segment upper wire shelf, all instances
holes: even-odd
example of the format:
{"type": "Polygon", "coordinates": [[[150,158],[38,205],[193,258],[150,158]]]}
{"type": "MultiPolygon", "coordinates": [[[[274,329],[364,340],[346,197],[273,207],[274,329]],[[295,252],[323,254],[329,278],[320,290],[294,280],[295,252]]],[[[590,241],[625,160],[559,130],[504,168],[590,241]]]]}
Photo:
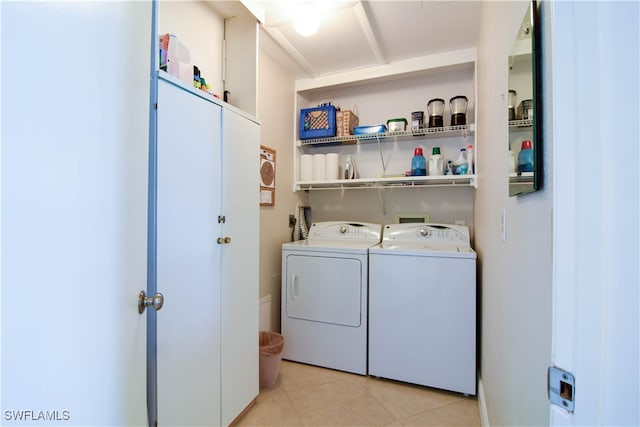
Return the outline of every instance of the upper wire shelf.
{"type": "Polygon", "coordinates": [[[475,124],[463,125],[420,129],[390,132],[330,137],[299,140],[298,143],[301,146],[328,144],[351,144],[373,142],[389,137],[397,138],[398,137],[425,137],[430,138],[460,136],[468,136],[475,131],[475,124]]]}

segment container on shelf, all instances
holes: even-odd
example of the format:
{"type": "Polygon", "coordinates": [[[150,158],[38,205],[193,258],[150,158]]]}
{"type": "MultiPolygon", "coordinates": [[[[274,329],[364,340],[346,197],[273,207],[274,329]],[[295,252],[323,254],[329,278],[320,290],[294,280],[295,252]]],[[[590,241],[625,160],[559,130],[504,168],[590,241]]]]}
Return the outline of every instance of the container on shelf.
{"type": "Polygon", "coordinates": [[[468,100],[466,96],[459,95],[451,98],[450,100],[451,126],[466,125],[466,112],[467,108],[468,100]]]}
{"type": "Polygon", "coordinates": [[[443,127],[444,123],[443,116],[445,107],[445,103],[444,99],[439,98],[435,98],[428,101],[427,107],[429,114],[429,128],[438,127],[443,127]]]}
{"type": "Polygon", "coordinates": [[[300,139],[306,139],[326,137],[331,137],[335,136],[337,131],[336,126],[336,108],[332,105],[322,105],[317,107],[303,109],[300,111],[299,134],[300,139]]]}
{"type": "Polygon", "coordinates": [[[391,132],[405,131],[407,127],[407,120],[404,118],[393,118],[395,119],[391,119],[387,120],[387,127],[390,133],[391,132]]]}
{"type": "Polygon", "coordinates": [[[417,147],[414,151],[414,155],[411,161],[411,176],[426,176],[427,169],[425,157],[424,157],[422,147],[417,147]]]}
{"type": "Polygon", "coordinates": [[[366,135],[371,134],[382,133],[387,131],[387,127],[383,124],[379,125],[377,125],[359,126],[354,128],[354,134],[357,135],[366,135]]]}
{"type": "Polygon", "coordinates": [[[428,174],[431,176],[438,176],[444,174],[444,160],[441,155],[440,151],[440,147],[433,147],[431,156],[429,159],[429,163],[428,174]]]}
{"type": "Polygon", "coordinates": [[[344,110],[342,111],[337,111],[336,113],[337,131],[336,136],[345,136],[354,134],[354,128],[359,125],[359,119],[357,115],[353,111],[349,110],[344,110]]]}
{"type": "Polygon", "coordinates": [[[511,121],[516,120],[515,106],[517,94],[518,93],[514,90],[509,90],[508,105],[508,120],[511,121]]]}
{"type": "Polygon", "coordinates": [[[466,155],[466,149],[462,148],[457,159],[453,163],[453,175],[466,175],[468,170],[468,165],[466,155]]]}
{"type": "Polygon", "coordinates": [[[533,119],[533,99],[528,99],[520,102],[518,106],[517,113],[517,118],[522,120],[526,120],[533,119]]]}
{"type": "Polygon", "coordinates": [[[424,112],[422,111],[414,111],[416,112],[412,112],[412,120],[411,129],[414,130],[422,129],[424,124],[424,112]]]}
{"type": "Polygon", "coordinates": [[[522,143],[521,149],[518,155],[518,163],[517,167],[519,172],[533,172],[533,153],[532,144],[531,140],[523,140],[522,143]]]}

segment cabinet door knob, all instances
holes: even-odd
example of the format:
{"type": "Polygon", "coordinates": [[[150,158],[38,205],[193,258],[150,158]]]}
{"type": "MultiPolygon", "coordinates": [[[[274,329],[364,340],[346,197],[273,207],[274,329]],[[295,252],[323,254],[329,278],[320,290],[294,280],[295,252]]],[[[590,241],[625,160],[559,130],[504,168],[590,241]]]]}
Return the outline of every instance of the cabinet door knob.
{"type": "Polygon", "coordinates": [[[138,311],[140,315],[145,311],[146,307],[151,306],[156,311],[160,310],[163,306],[164,300],[163,294],[158,292],[153,297],[147,297],[144,290],[140,292],[138,299],[138,311]]]}
{"type": "Polygon", "coordinates": [[[217,243],[220,244],[227,244],[231,243],[231,238],[229,237],[221,237],[217,238],[217,243]]]}

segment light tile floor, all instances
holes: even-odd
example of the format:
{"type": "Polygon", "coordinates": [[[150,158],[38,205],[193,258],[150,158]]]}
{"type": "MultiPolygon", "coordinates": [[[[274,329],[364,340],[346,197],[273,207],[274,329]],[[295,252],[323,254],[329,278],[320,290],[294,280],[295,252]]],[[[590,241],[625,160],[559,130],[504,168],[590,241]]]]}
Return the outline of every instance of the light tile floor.
{"type": "Polygon", "coordinates": [[[261,389],[255,405],[235,424],[240,427],[255,426],[471,426],[481,426],[477,399],[459,394],[387,380],[353,374],[282,360],[278,379],[275,385],[268,389],[261,389]]]}

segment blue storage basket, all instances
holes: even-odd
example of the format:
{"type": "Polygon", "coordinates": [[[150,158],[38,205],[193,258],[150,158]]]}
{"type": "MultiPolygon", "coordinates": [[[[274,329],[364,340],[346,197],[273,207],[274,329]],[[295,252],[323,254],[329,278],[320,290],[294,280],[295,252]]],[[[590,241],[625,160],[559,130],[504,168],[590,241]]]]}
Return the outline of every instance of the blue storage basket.
{"type": "Polygon", "coordinates": [[[334,137],[336,134],[336,108],[332,105],[324,105],[322,106],[304,109],[300,110],[299,133],[300,139],[307,139],[329,137],[334,137]]]}

